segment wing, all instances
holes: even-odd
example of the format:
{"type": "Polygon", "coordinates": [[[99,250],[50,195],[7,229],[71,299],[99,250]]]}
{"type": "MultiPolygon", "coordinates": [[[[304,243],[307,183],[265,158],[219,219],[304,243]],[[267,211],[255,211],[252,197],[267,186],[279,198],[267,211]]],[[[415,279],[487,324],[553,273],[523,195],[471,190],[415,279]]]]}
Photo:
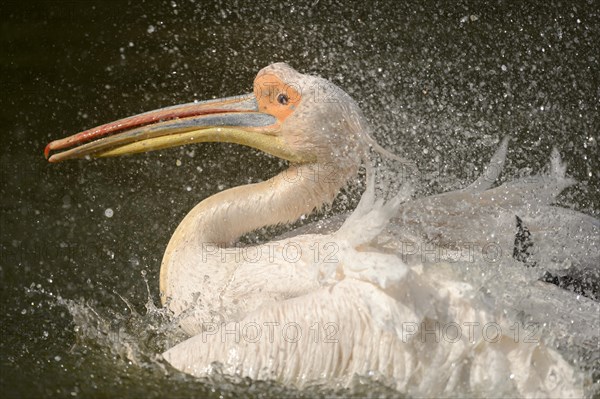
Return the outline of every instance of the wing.
{"type": "Polygon", "coordinates": [[[263,380],[274,380],[299,387],[312,384],[333,387],[350,387],[357,376],[369,376],[397,389],[416,395],[455,395],[459,393],[494,392],[503,395],[558,397],[578,397],[582,395],[581,385],[570,366],[554,351],[539,342],[523,342],[504,333],[502,324],[493,324],[494,337],[480,328],[495,323],[483,304],[470,300],[472,292],[462,283],[440,283],[435,288],[416,274],[409,272],[401,282],[385,292],[373,283],[344,277],[340,282],[305,295],[260,307],[238,322],[231,322],[218,325],[206,324],[204,332],[183,342],[164,353],[163,357],[177,369],[196,376],[208,376],[215,372],[263,380]],[[505,384],[509,375],[513,376],[513,385],[505,384]]]}

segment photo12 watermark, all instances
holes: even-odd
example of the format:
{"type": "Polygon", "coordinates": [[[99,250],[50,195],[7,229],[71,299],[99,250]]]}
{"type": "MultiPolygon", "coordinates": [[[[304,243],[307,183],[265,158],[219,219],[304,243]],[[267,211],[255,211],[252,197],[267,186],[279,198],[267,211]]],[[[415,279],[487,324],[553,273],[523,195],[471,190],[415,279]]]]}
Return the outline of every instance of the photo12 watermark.
{"type": "MultiPolygon", "coordinates": [[[[343,343],[343,339],[354,339],[355,334],[343,334],[343,329],[348,327],[336,322],[325,322],[303,323],[291,321],[283,322],[275,321],[249,322],[205,322],[201,324],[202,328],[201,336],[203,343],[215,342],[226,343],[257,343],[263,341],[271,344],[277,342],[297,343],[304,339],[314,343],[331,344],[343,343]]],[[[503,339],[517,343],[521,342],[534,344],[540,341],[540,326],[536,323],[521,324],[516,322],[509,325],[503,325],[494,321],[484,322],[472,321],[454,322],[422,321],[420,322],[402,322],[395,328],[395,332],[402,343],[406,344],[417,341],[423,343],[442,343],[455,344],[460,342],[471,344],[478,342],[485,342],[489,344],[499,343],[503,339]]]]}

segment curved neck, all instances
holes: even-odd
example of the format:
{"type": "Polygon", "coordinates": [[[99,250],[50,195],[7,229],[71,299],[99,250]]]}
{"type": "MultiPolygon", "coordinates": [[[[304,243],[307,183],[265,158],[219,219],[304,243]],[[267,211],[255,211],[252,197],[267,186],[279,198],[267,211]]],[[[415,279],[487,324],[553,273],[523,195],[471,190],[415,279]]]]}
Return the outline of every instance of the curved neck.
{"type": "Polygon", "coordinates": [[[291,166],[285,171],[266,181],[232,188],[216,194],[199,203],[186,217],[182,223],[189,220],[196,242],[210,243],[221,246],[230,245],[242,235],[261,227],[292,222],[305,215],[332,201],[341,188],[357,170],[340,171],[333,166],[327,167],[321,164],[291,166]]]}
{"type": "Polygon", "coordinates": [[[205,301],[218,301],[222,290],[231,276],[231,269],[236,264],[222,261],[213,250],[231,244],[242,235],[261,227],[292,222],[331,201],[350,178],[357,173],[358,165],[347,167],[337,164],[309,164],[291,167],[268,181],[232,188],[214,195],[201,202],[189,212],[179,225],[171,238],[163,257],[160,273],[160,283],[161,299],[163,303],[169,303],[169,307],[177,316],[197,300],[197,293],[201,292],[205,301]]]}

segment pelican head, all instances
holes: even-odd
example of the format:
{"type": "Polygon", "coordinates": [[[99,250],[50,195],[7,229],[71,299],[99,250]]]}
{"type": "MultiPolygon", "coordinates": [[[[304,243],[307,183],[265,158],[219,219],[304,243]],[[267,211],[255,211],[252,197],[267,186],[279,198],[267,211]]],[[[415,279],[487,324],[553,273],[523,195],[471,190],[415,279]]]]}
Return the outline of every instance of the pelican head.
{"type": "Polygon", "coordinates": [[[358,106],[346,93],[325,79],[299,73],[285,63],[276,63],[263,68],[255,77],[253,93],[232,97],[184,104],[160,109],[112,122],[48,144],[44,153],[51,163],[85,157],[107,157],[156,150],[180,145],[204,142],[228,142],[250,146],[295,164],[315,163],[320,164],[334,163],[341,170],[351,169],[364,158],[365,140],[367,125],[358,106]],[[55,150],[65,150],[52,154],[55,150]]]}

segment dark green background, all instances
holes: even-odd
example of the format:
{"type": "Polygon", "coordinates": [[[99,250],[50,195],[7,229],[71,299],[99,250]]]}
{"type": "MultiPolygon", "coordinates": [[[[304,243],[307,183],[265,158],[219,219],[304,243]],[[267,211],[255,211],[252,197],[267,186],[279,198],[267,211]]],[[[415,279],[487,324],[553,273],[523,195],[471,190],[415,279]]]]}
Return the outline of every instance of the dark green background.
{"type": "Polygon", "coordinates": [[[158,303],[157,275],[163,250],[177,223],[195,203],[220,189],[270,177],[285,165],[253,150],[230,145],[204,145],[124,158],[48,165],[41,154],[47,142],[123,116],[180,102],[250,92],[255,72],[274,61],[286,61],[301,72],[316,73],[333,81],[356,98],[374,127],[374,136],[389,149],[418,163],[424,181],[421,192],[435,192],[464,186],[477,175],[504,135],[513,136],[505,179],[541,170],[555,145],[569,164],[569,174],[582,182],[562,195],[560,203],[596,216],[600,214],[599,160],[598,155],[600,75],[600,14],[598,1],[399,2],[395,0],[353,3],[320,0],[293,6],[278,2],[210,2],[177,0],[134,2],[3,2],[0,6],[0,160],[1,164],[0,213],[1,374],[0,392],[6,396],[120,396],[153,397],[248,393],[255,396],[281,394],[272,386],[222,386],[217,389],[184,376],[131,365],[106,349],[86,342],[77,345],[70,314],[52,298],[83,299],[108,315],[129,313],[115,292],[126,298],[142,314],[148,296],[141,272],[146,271],[152,298],[158,303]],[[113,218],[104,217],[106,208],[114,209],[113,218]]]}

